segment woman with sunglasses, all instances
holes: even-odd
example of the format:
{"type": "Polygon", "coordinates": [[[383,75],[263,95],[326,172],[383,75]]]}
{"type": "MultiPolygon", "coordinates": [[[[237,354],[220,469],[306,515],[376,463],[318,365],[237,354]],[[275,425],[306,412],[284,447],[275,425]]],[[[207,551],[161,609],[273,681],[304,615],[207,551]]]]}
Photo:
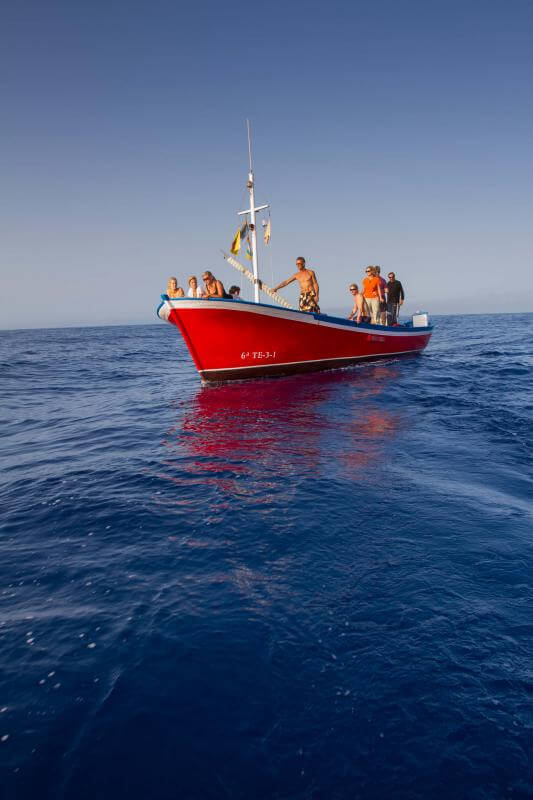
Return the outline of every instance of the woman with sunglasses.
{"type": "Polygon", "coordinates": [[[233,299],[225,290],[222,282],[213,275],[211,271],[206,270],[202,275],[202,279],[204,283],[204,290],[203,295],[204,299],[233,299]]]}
{"type": "Polygon", "coordinates": [[[363,295],[366,303],[370,311],[371,319],[371,324],[377,324],[380,304],[384,299],[382,293],[380,281],[376,274],[374,266],[368,266],[365,271],[366,276],[363,280],[363,295]]]}

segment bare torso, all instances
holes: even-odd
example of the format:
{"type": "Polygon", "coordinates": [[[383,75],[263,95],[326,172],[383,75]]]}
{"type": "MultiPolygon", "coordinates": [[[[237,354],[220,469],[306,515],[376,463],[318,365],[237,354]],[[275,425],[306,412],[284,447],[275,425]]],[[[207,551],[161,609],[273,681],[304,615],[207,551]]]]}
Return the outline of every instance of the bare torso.
{"type": "Polygon", "coordinates": [[[312,291],[318,295],[318,286],[315,274],[313,270],[305,269],[295,273],[293,277],[295,279],[299,282],[301,293],[312,291]]]}
{"type": "Polygon", "coordinates": [[[354,305],[348,319],[355,319],[359,322],[364,314],[364,299],[362,294],[358,292],[354,296],[354,305]]]}
{"type": "Polygon", "coordinates": [[[298,269],[298,270],[295,274],[278,285],[274,290],[277,291],[287,285],[296,280],[299,283],[301,295],[308,292],[313,292],[317,301],[319,298],[319,288],[315,273],[314,271],[306,268],[298,269]]]}

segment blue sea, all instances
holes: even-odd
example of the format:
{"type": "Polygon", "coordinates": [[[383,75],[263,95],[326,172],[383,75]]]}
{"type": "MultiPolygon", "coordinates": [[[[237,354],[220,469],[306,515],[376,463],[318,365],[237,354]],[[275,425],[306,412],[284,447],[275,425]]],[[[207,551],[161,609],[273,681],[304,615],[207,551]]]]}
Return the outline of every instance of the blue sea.
{"type": "Polygon", "coordinates": [[[203,387],[177,330],[168,324],[1,332],[0,337],[1,388],[0,669],[0,796],[2,800],[250,800],[326,800],[400,798],[533,798],[533,702],[532,315],[453,316],[436,318],[434,336],[425,354],[324,373],[203,387]]]}

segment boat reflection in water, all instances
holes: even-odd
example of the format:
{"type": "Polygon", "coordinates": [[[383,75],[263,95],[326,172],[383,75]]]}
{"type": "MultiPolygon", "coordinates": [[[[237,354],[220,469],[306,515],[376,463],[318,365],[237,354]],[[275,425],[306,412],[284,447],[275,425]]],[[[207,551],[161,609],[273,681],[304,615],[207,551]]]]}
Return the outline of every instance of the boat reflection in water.
{"type": "Polygon", "coordinates": [[[399,373],[398,364],[382,363],[348,370],[268,380],[199,387],[176,426],[169,430],[164,440],[168,455],[164,460],[164,476],[180,487],[175,502],[179,505],[198,504],[198,486],[205,487],[205,500],[222,508],[235,499],[242,505],[260,505],[266,510],[274,494],[277,502],[289,503],[301,480],[348,479],[364,483],[370,479],[371,465],[381,459],[400,425],[402,416],[384,409],[378,398],[399,373]]]}

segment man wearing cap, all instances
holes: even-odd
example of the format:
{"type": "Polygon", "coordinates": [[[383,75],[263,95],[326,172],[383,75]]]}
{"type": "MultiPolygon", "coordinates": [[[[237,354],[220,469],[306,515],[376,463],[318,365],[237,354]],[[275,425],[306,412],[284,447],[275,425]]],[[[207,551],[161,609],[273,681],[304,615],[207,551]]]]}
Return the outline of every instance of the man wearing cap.
{"type": "Polygon", "coordinates": [[[348,317],[349,320],[355,319],[355,322],[360,323],[363,319],[363,317],[368,317],[368,310],[363,296],[359,291],[357,284],[352,284],[348,287],[353,297],[354,305],[352,310],[348,317]]]}

